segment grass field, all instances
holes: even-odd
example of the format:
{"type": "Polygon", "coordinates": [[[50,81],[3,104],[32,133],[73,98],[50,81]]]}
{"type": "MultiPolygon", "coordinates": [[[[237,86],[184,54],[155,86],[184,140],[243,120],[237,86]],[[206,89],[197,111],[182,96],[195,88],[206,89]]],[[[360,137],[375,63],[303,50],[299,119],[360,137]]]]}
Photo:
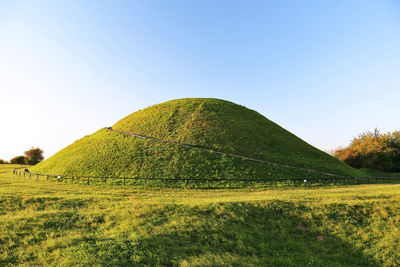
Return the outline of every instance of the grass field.
{"type": "Polygon", "coordinates": [[[105,266],[304,266],[398,266],[400,262],[400,185],[368,185],[318,188],[209,190],[169,189],[142,189],[133,187],[103,186],[90,186],[31,180],[11,175],[12,165],[0,165],[0,266],[16,265],[29,266],[35,265],[80,266],[94,265],[105,266]]]}

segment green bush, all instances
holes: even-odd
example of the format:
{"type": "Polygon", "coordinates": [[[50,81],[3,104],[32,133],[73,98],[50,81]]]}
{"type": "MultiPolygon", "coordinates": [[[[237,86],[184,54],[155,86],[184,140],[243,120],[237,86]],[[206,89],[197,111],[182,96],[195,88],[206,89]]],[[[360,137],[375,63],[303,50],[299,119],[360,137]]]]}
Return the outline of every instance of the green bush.
{"type": "Polygon", "coordinates": [[[26,160],[24,156],[17,156],[13,158],[10,161],[11,164],[26,164],[26,160]]]}

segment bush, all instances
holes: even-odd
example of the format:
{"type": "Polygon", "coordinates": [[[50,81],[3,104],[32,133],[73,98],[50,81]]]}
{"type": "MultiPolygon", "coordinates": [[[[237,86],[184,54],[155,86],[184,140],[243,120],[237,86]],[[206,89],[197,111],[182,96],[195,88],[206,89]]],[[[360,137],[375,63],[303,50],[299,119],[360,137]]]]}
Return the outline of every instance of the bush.
{"type": "Polygon", "coordinates": [[[25,164],[26,162],[25,157],[23,156],[17,156],[13,158],[10,161],[11,164],[25,164]]]}
{"type": "Polygon", "coordinates": [[[400,131],[396,131],[392,133],[381,134],[376,128],[373,132],[369,132],[363,133],[354,138],[349,146],[345,148],[341,148],[335,151],[334,156],[355,168],[370,168],[385,171],[396,171],[400,170],[400,131]]]}

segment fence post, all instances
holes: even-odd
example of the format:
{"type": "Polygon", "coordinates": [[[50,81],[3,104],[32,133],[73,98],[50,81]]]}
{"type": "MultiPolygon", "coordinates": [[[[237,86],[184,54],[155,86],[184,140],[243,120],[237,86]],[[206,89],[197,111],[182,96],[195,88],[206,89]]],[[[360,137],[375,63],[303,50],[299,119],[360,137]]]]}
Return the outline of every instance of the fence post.
{"type": "Polygon", "coordinates": [[[123,181],[123,185],[127,184],[126,183],[126,178],[124,176],[123,181]]]}
{"type": "Polygon", "coordinates": [[[107,178],[104,178],[104,182],[106,185],[107,179],[107,178]]]}
{"type": "Polygon", "coordinates": [[[90,182],[89,180],[91,179],[88,177],[87,178],[87,183],[89,186],[90,182]]]}

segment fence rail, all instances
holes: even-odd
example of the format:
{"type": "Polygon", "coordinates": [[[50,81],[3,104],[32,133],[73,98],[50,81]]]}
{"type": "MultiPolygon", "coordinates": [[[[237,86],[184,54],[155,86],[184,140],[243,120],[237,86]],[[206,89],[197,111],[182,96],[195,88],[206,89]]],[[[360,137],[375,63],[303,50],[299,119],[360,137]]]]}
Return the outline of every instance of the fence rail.
{"type": "Polygon", "coordinates": [[[20,169],[26,169],[24,168],[18,168],[13,170],[13,174],[29,178],[36,178],[38,181],[40,177],[45,177],[46,180],[53,179],[61,180],[70,179],[73,181],[77,180],[78,181],[84,180],[88,184],[95,179],[103,181],[105,185],[110,180],[120,180],[124,186],[129,181],[143,181],[146,186],[148,181],[158,181],[165,184],[167,186],[172,184],[183,183],[187,186],[190,185],[190,182],[195,183],[196,185],[200,183],[205,184],[210,188],[211,183],[219,182],[219,183],[223,182],[230,187],[233,183],[241,182],[250,186],[258,184],[265,185],[271,185],[280,183],[284,183],[297,185],[302,184],[317,184],[322,185],[327,183],[332,184],[353,184],[376,183],[387,183],[400,182],[400,177],[335,177],[313,178],[287,178],[265,179],[248,179],[240,178],[236,179],[226,178],[215,179],[199,178],[155,178],[133,177],[122,177],[100,176],[82,176],[60,175],[52,174],[34,173],[20,169]]]}

